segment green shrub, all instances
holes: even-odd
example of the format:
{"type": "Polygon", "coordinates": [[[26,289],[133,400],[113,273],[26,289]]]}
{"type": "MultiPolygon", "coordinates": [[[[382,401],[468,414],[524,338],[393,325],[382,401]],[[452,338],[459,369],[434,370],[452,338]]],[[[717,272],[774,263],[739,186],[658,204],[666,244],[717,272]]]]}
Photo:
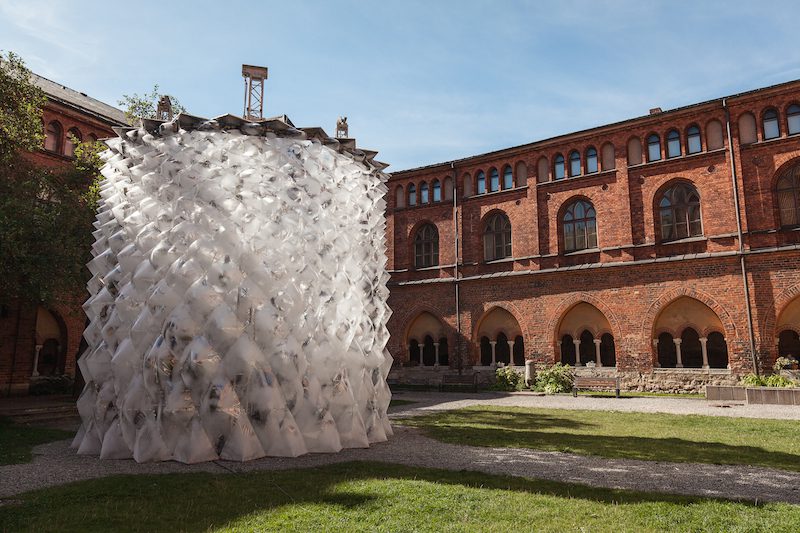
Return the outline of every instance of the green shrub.
{"type": "Polygon", "coordinates": [[[778,374],[774,374],[767,376],[758,376],[752,373],[743,377],[740,381],[740,385],[751,387],[760,387],[764,386],[769,387],[794,387],[798,384],[793,380],[789,379],[778,374]]]}
{"type": "Polygon", "coordinates": [[[784,369],[791,368],[796,364],[797,364],[797,360],[791,356],[786,357],[778,357],[773,367],[774,372],[777,373],[784,369]]]}
{"type": "Polygon", "coordinates": [[[560,363],[559,362],[547,369],[537,371],[534,389],[547,394],[552,394],[564,392],[568,392],[572,389],[574,377],[572,368],[568,365],[564,365],[560,363]]]}
{"type": "Polygon", "coordinates": [[[491,390],[508,391],[521,391],[524,387],[524,376],[511,367],[507,366],[496,369],[495,382],[491,390]]]}

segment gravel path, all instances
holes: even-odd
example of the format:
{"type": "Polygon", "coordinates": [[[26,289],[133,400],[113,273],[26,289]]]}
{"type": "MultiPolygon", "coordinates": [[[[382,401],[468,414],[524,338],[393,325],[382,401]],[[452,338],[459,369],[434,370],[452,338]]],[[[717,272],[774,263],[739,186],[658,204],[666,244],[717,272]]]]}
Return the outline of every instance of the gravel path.
{"type": "MultiPolygon", "coordinates": [[[[7,498],[26,491],[81,480],[120,474],[147,474],[200,472],[223,473],[307,468],[354,460],[390,462],[412,466],[477,471],[584,484],[592,486],[747,500],[778,501],[800,504],[800,473],[759,467],[656,462],[605,458],[521,449],[473,447],[441,443],[426,437],[418,429],[395,426],[395,435],[387,442],[374,445],[368,449],[346,450],[338,454],[314,454],[292,459],[268,458],[246,463],[219,461],[194,465],[185,465],[173,462],[137,464],[131,460],[101,461],[97,457],[79,456],[69,448],[69,440],[36,446],[34,462],[29,464],[0,466],[0,498],[7,498]]],[[[706,414],[712,413],[725,416],[759,416],[752,410],[710,408],[703,400],[678,400],[651,398],[618,400],[598,398],[542,397],[519,394],[511,395],[471,395],[420,393],[403,393],[397,398],[420,401],[414,404],[392,408],[393,417],[425,412],[434,409],[450,409],[478,403],[492,405],[519,405],[556,408],[609,409],[608,402],[617,410],[706,414]]],[[[792,408],[782,408],[792,413],[777,410],[769,414],[771,418],[799,418],[792,408]]]]}

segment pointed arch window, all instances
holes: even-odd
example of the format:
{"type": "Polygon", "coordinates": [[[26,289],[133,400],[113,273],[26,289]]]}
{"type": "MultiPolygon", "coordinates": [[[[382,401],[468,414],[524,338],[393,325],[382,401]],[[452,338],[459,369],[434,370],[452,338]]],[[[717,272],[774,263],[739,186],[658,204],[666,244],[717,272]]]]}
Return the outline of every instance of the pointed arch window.
{"type": "Polygon", "coordinates": [[[442,198],[441,192],[441,185],[439,179],[432,181],[432,190],[433,202],[436,203],[441,202],[442,198]]]}
{"type": "Polygon", "coordinates": [[[408,185],[408,207],[412,207],[416,205],[416,188],[415,184],[412,183],[408,185]]]}
{"type": "Polygon", "coordinates": [[[669,131],[666,138],[667,140],[667,158],[673,158],[678,157],[682,155],[682,149],[680,139],[680,133],[674,129],[669,131]]]}
{"type": "Polygon", "coordinates": [[[426,224],[417,231],[414,239],[415,265],[416,268],[424,268],[439,265],[439,239],[437,227],[432,224],[426,224]]]}
{"type": "Polygon", "coordinates": [[[426,182],[422,182],[420,186],[420,203],[423,204],[428,204],[429,202],[429,190],[428,185],[426,182]]]}
{"type": "Polygon", "coordinates": [[[763,132],[765,141],[766,140],[780,137],[780,127],[778,119],[778,112],[774,109],[768,109],[763,116],[763,132]]]}
{"type": "Polygon", "coordinates": [[[61,153],[62,149],[62,134],[63,130],[60,124],[56,121],[52,121],[47,126],[45,132],[45,141],[44,148],[48,151],[57,153],[61,153]]]}
{"type": "Polygon", "coordinates": [[[660,137],[656,134],[651,134],[647,139],[647,146],[648,162],[658,161],[661,160],[661,152],[660,137]]]}
{"type": "Polygon", "coordinates": [[[486,194],[486,179],[484,171],[479,171],[476,176],[477,186],[477,194],[486,194]]]}
{"type": "Polygon", "coordinates": [[[500,181],[499,174],[496,168],[492,168],[490,171],[490,192],[495,192],[500,190],[500,181]]]}
{"type": "Polygon", "coordinates": [[[569,176],[574,177],[579,176],[581,172],[581,158],[580,153],[576,151],[572,151],[569,156],[569,176]]]}
{"type": "Polygon", "coordinates": [[[662,241],[676,240],[690,237],[701,236],[702,232],[699,195],[694,187],[688,184],[682,183],[672,186],[664,192],[659,202],[661,230],[662,241]]]}
{"type": "Polygon", "coordinates": [[[562,221],[564,240],[564,250],[567,252],[596,248],[597,241],[596,213],[592,204],[584,200],[578,200],[569,205],[565,211],[562,221]]]}
{"type": "Polygon", "coordinates": [[[694,125],[687,128],[687,153],[690,154],[698,153],[702,151],[701,133],[699,126],[694,125]]]}
{"type": "Polygon", "coordinates": [[[484,232],[484,251],[485,259],[488,261],[511,257],[512,252],[511,245],[511,225],[507,216],[502,213],[495,213],[487,222],[484,232]]]}
{"type": "Polygon", "coordinates": [[[82,136],[80,132],[77,128],[71,128],[68,132],[65,141],[65,155],[70,157],[74,157],[75,150],[77,143],[82,142],[82,136]]]}
{"type": "Polygon", "coordinates": [[[787,112],[788,134],[791,135],[795,134],[800,133],[800,105],[794,104],[788,107],[787,112]]]}
{"type": "Polygon", "coordinates": [[[565,161],[563,155],[559,154],[554,158],[554,180],[559,180],[565,178],[565,161]]]}
{"type": "Polygon", "coordinates": [[[506,190],[514,188],[513,177],[513,172],[511,166],[507,165],[504,169],[503,174],[503,189],[506,190]]]}
{"type": "Polygon", "coordinates": [[[586,156],[586,174],[594,173],[598,172],[598,156],[597,151],[594,147],[590,147],[587,151],[586,156]]]}
{"type": "Polygon", "coordinates": [[[777,181],[777,195],[781,226],[784,227],[792,227],[800,225],[800,164],[797,164],[784,173],[777,181]]]}

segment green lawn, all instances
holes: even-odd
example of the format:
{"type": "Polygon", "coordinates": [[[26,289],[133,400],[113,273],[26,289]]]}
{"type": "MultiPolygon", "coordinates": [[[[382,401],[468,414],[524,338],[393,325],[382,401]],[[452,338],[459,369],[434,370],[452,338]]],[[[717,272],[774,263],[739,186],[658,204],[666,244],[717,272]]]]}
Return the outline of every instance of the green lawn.
{"type": "Polygon", "coordinates": [[[30,462],[32,458],[31,450],[36,445],[63,439],[72,438],[75,433],[62,430],[13,424],[9,419],[0,418],[0,465],[14,464],[30,462]]]}
{"type": "Polygon", "coordinates": [[[401,420],[402,424],[423,428],[428,435],[443,442],[490,447],[515,447],[609,457],[660,461],[755,465],[800,471],[800,424],[796,421],[763,420],[740,418],[598,411],[554,410],[508,407],[476,407],[429,414],[401,420]]]}
{"type": "Polygon", "coordinates": [[[376,463],[348,463],[312,469],[230,475],[189,474],[122,476],[86,481],[30,493],[14,498],[22,502],[0,505],[0,531],[263,531],[615,531],[663,531],[786,532],[800,530],[800,506],[781,504],[754,504],[594,488],[537,480],[495,476],[469,472],[453,472],[376,463]]]}

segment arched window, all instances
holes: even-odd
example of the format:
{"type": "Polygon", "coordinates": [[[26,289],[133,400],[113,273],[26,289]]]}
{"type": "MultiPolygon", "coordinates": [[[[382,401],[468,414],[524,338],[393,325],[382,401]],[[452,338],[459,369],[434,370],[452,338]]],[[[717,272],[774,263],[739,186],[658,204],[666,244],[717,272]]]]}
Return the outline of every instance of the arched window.
{"type": "MultiPolygon", "coordinates": [[[[706,127],[706,149],[710,151],[724,148],[724,136],[722,123],[718,120],[714,119],[709,122],[706,127]]],[[[748,115],[753,119],[752,127],[753,143],[755,140],[755,121],[752,115],[748,115]]],[[[740,142],[746,143],[741,129],[742,119],[740,119],[740,142]]],[[[746,118],[743,122],[747,122],[746,118]]]]}
{"type": "Polygon", "coordinates": [[[579,338],[580,343],[578,349],[579,360],[582,365],[585,365],[590,362],[596,362],[596,357],[594,341],[594,335],[588,330],[584,330],[581,334],[579,338]]]}
{"type": "Polygon", "coordinates": [[[500,181],[499,174],[496,168],[490,168],[490,192],[497,192],[500,188],[500,181]]]}
{"type": "Polygon", "coordinates": [[[605,143],[602,148],[602,169],[605,171],[614,169],[616,167],[615,154],[615,150],[614,146],[610,143],[605,143]]]}
{"type": "Polygon", "coordinates": [[[508,338],[504,332],[500,332],[496,338],[495,353],[495,359],[496,363],[510,364],[511,360],[511,350],[508,342],[508,338]]]}
{"type": "Polygon", "coordinates": [[[480,361],[482,366],[490,366],[492,363],[492,350],[491,343],[490,339],[486,336],[482,336],[480,340],[480,361]]]}
{"type": "Polygon", "coordinates": [[[695,329],[688,327],[681,333],[681,357],[683,367],[690,368],[701,368],[703,365],[702,352],[702,348],[698,333],[695,329]]]}
{"type": "Polygon", "coordinates": [[[408,185],[408,207],[412,207],[416,205],[416,188],[415,184],[412,183],[408,185]]]}
{"type": "Polygon", "coordinates": [[[486,179],[484,171],[479,171],[476,176],[477,184],[477,194],[486,194],[486,179]]]}
{"type": "Polygon", "coordinates": [[[680,183],[666,190],[663,194],[659,203],[662,241],[667,241],[702,235],[699,195],[694,187],[684,183],[680,183]]]}
{"type": "Polygon", "coordinates": [[[674,129],[669,131],[666,138],[667,140],[667,157],[670,158],[678,157],[682,155],[682,152],[679,132],[674,129]]]}
{"type": "Polygon", "coordinates": [[[574,366],[576,362],[576,354],[574,341],[572,335],[566,334],[561,339],[560,344],[561,362],[562,364],[574,366]]]}
{"type": "Polygon", "coordinates": [[[581,157],[578,151],[572,151],[569,156],[569,176],[572,177],[579,176],[581,172],[581,157]]]}
{"type": "Polygon", "coordinates": [[[687,153],[690,154],[698,153],[702,151],[701,133],[700,128],[696,125],[691,125],[687,130],[687,153]]]}
{"type": "Polygon", "coordinates": [[[557,154],[554,160],[554,180],[559,180],[565,178],[565,162],[564,158],[561,154],[557,154]]]}
{"type": "Polygon", "coordinates": [[[65,141],[65,155],[73,158],[76,145],[82,141],[82,136],[80,132],[77,128],[71,128],[67,133],[65,141]]]}
{"type": "Polygon", "coordinates": [[[514,187],[513,178],[513,172],[511,166],[507,165],[503,171],[503,190],[511,189],[514,187]]]}
{"type": "Polygon", "coordinates": [[[512,252],[511,245],[511,225],[507,216],[502,213],[495,213],[487,222],[484,232],[484,253],[486,261],[501,259],[511,257],[512,252]]]}
{"type": "Polygon", "coordinates": [[[776,138],[780,136],[780,127],[778,119],[778,112],[774,109],[768,109],[763,116],[763,135],[765,140],[776,138]]]}
{"type": "Polygon", "coordinates": [[[426,335],[424,339],[423,350],[422,357],[421,366],[434,366],[436,361],[436,351],[433,338],[429,335],[426,335]]]}
{"type": "Polygon", "coordinates": [[[465,198],[467,198],[473,195],[472,182],[471,174],[467,173],[463,177],[463,190],[464,190],[463,194],[465,198]]]}
{"type": "Polygon", "coordinates": [[[661,160],[661,152],[660,137],[656,134],[651,134],[647,139],[647,147],[648,161],[650,162],[657,161],[661,160]]]}
{"type": "MultiPolygon", "coordinates": [[[[749,112],[745,112],[738,118],[738,130],[740,142],[742,144],[750,144],[757,141],[757,129],[755,116],[749,112]]],[[[711,149],[710,135],[709,131],[709,149],[711,149]]]]}
{"type": "Polygon", "coordinates": [[[779,337],[778,353],[779,357],[791,356],[796,358],[800,357],[800,335],[792,330],[788,329],[780,332],[779,337]]]}
{"type": "Polygon", "coordinates": [[[57,153],[61,153],[62,149],[62,127],[58,122],[54,121],[47,125],[45,133],[45,145],[44,143],[45,150],[57,153]]]}
{"type": "Polygon", "coordinates": [[[616,367],[615,350],[615,345],[613,335],[606,333],[601,336],[600,352],[602,365],[606,367],[616,367]]]}
{"type": "Polygon", "coordinates": [[[597,247],[596,214],[592,204],[583,200],[577,200],[568,206],[564,213],[563,220],[564,248],[566,252],[595,248],[597,247]]]}
{"type": "Polygon", "coordinates": [[[543,156],[538,159],[537,165],[537,181],[540,183],[546,182],[550,180],[550,173],[548,161],[546,157],[543,156]]]}
{"type": "Polygon", "coordinates": [[[428,186],[426,182],[422,182],[420,186],[420,203],[423,204],[428,204],[429,202],[429,190],[428,186]]]}
{"type": "Polygon", "coordinates": [[[415,339],[411,339],[409,342],[409,362],[418,364],[422,366],[422,359],[419,347],[419,342],[415,339]]]}
{"type": "Polygon", "coordinates": [[[786,227],[790,227],[800,225],[800,163],[787,170],[777,181],[777,195],[781,226],[786,227]]]}
{"type": "Polygon", "coordinates": [[[586,153],[586,174],[594,173],[598,172],[598,156],[597,151],[594,147],[590,147],[586,153]]]}
{"type": "Polygon", "coordinates": [[[675,368],[677,364],[677,352],[673,337],[669,332],[659,334],[657,347],[658,351],[658,363],[661,368],[675,368]]]}
{"type": "Polygon", "coordinates": [[[424,224],[416,233],[414,240],[415,262],[416,268],[424,268],[439,265],[439,242],[438,231],[435,225],[431,224],[424,224]]]}
{"type": "Polygon", "coordinates": [[[442,198],[441,191],[441,185],[438,179],[432,182],[432,189],[433,201],[434,203],[441,202],[442,198]]]}
{"type": "Polygon", "coordinates": [[[395,208],[401,208],[405,207],[405,197],[404,190],[402,185],[398,185],[396,189],[395,198],[395,208]]]}
{"type": "Polygon", "coordinates": [[[794,104],[788,107],[787,112],[788,134],[791,135],[795,134],[800,133],[800,105],[794,104]]]}
{"type": "Polygon", "coordinates": [[[514,338],[513,353],[513,359],[514,365],[521,366],[525,366],[525,358],[524,341],[523,336],[519,335],[514,338]]]}

